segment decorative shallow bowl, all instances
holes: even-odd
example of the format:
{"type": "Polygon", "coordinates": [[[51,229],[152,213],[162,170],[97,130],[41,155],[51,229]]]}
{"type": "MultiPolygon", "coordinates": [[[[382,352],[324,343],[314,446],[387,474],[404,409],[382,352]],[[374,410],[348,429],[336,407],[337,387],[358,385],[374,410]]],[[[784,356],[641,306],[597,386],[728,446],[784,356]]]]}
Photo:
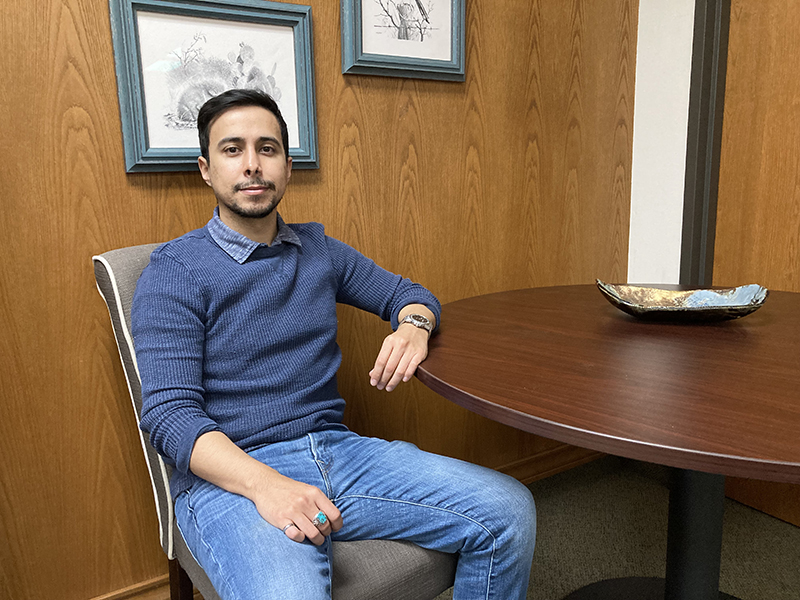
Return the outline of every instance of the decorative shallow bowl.
{"type": "Polygon", "coordinates": [[[746,285],[733,288],[677,290],[622,284],[607,284],[598,279],[596,282],[599,289],[612,305],[625,312],[639,318],[681,321],[715,321],[740,318],[753,312],[762,306],[768,295],[768,288],[755,284],[746,285]]]}

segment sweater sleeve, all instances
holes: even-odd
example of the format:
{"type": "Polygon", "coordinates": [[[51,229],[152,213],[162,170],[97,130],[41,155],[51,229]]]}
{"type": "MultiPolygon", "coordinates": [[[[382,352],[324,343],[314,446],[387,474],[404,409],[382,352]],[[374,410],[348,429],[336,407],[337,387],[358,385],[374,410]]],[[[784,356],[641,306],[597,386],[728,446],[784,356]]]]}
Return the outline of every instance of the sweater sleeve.
{"type": "Polygon", "coordinates": [[[376,263],[345,243],[326,236],[328,249],[338,281],[337,302],[352,305],[380,316],[383,320],[390,321],[393,329],[398,328],[398,315],[402,308],[410,304],[422,304],[431,310],[436,318],[437,328],[440,321],[441,306],[438,300],[431,292],[421,285],[381,268],[376,263]]]}
{"type": "Polygon", "coordinates": [[[180,472],[188,473],[190,459],[195,441],[202,434],[220,428],[204,411],[203,367],[203,354],[205,330],[205,312],[201,288],[186,267],[158,248],[139,280],[134,294],[131,318],[133,335],[142,387],[143,404],[140,427],[150,434],[150,440],[156,450],[180,472]]]}

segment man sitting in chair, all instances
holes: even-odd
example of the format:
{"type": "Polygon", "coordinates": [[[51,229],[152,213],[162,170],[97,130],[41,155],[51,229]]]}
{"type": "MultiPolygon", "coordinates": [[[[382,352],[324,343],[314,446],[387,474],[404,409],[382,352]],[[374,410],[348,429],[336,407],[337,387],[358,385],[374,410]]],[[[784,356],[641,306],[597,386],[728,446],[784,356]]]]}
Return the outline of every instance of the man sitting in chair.
{"type": "Polygon", "coordinates": [[[454,599],[525,599],[534,547],[535,509],[529,490],[514,479],[479,466],[423,452],[410,443],[361,437],[342,425],[344,404],[335,379],[342,358],[337,342],[336,302],[351,304],[391,322],[394,331],[384,341],[369,377],[372,385],[388,392],[411,377],[427,353],[428,341],[440,318],[440,303],[427,289],[382,269],[348,245],[326,236],[320,223],[286,224],[276,211],[291,177],[287,127],[275,102],[267,95],[253,90],[231,90],[207,101],[198,113],[201,176],[213,190],[219,205],[207,225],[158,247],[138,283],[132,306],[132,327],[143,391],[142,427],[160,454],[175,468],[172,481],[176,519],[186,543],[222,598],[300,600],[331,598],[331,540],[392,539],[458,555],[454,599]]]}

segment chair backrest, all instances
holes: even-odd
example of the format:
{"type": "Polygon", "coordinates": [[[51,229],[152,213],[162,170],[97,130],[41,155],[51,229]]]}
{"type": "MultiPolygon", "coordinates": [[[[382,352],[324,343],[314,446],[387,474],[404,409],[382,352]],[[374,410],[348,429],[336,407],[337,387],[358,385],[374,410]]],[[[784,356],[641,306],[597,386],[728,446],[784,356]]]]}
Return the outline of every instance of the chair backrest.
{"type": "MultiPolygon", "coordinates": [[[[142,408],[141,385],[131,331],[130,322],[131,306],[136,284],[143,270],[149,264],[150,253],[161,244],[147,244],[114,250],[93,257],[95,277],[98,289],[107,304],[137,423],[139,423],[142,408]]],[[[173,508],[169,485],[171,470],[153,448],[142,431],[138,430],[139,436],[151,479],[159,523],[161,545],[170,560],[175,557],[173,533],[173,508]]]]}

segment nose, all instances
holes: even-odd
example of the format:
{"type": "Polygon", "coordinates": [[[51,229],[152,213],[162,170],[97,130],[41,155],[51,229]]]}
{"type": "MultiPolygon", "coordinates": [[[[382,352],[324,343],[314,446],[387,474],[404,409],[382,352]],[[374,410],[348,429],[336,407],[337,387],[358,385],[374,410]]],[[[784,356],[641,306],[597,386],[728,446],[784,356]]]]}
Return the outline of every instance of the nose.
{"type": "Polygon", "coordinates": [[[244,169],[245,173],[248,177],[259,173],[261,172],[258,153],[255,148],[249,147],[244,154],[244,169]]]}

